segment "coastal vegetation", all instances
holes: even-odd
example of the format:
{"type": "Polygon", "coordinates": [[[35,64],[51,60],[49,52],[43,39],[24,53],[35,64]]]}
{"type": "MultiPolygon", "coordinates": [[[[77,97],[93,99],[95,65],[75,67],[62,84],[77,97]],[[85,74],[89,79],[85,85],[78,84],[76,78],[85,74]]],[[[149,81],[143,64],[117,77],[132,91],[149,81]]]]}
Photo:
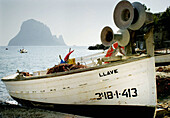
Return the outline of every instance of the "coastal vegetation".
{"type": "Polygon", "coordinates": [[[154,37],[155,45],[156,49],[163,48],[169,48],[170,46],[170,22],[169,23],[170,19],[170,7],[168,7],[165,12],[162,12],[154,14],[154,37]]]}

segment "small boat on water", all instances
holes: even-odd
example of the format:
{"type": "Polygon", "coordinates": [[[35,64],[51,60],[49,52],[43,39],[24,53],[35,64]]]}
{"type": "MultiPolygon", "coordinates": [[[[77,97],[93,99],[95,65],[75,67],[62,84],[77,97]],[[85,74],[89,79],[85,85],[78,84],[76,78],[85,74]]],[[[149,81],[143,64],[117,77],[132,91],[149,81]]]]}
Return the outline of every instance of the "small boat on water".
{"type": "MultiPolygon", "coordinates": [[[[79,63],[76,66],[75,63],[69,64],[61,64],[53,68],[42,71],[33,72],[33,74],[18,71],[16,74],[10,75],[2,78],[3,83],[4,82],[9,93],[14,99],[23,105],[33,106],[37,107],[50,108],[63,112],[72,113],[79,115],[97,117],[108,117],[112,116],[127,117],[155,117],[155,112],[157,100],[156,86],[155,65],[155,58],[152,50],[154,50],[152,40],[153,42],[153,29],[151,28],[148,33],[147,41],[147,55],[111,56],[105,57],[103,52],[83,57],[72,59],[72,63],[73,62],[79,63]],[[85,66],[77,68],[80,64],[85,66]],[[60,73],[56,71],[61,70],[60,73]]],[[[101,37],[102,43],[107,46],[112,44],[115,39],[120,46],[125,46],[129,45],[130,38],[128,30],[122,30],[120,34],[114,35],[110,27],[106,27],[102,30],[101,37]],[[114,39],[114,36],[118,38],[114,39]]],[[[135,15],[132,13],[135,6],[138,11],[138,7],[144,9],[140,3],[136,2],[132,5],[129,1],[121,1],[116,7],[116,13],[120,11],[126,16],[129,16],[126,20],[119,15],[115,18],[123,18],[118,20],[118,25],[125,28],[124,23],[121,24],[119,21],[122,20],[125,22],[130,22],[132,16],[135,15]]],[[[145,17],[141,17],[143,22],[145,17]]],[[[138,23],[137,27],[141,27],[138,23]]],[[[133,29],[135,24],[133,23],[133,29]]],[[[141,15],[139,12],[139,16],[141,15]]]]}
{"type": "Polygon", "coordinates": [[[20,53],[27,53],[28,51],[27,50],[23,48],[24,49],[20,49],[20,53]]]}

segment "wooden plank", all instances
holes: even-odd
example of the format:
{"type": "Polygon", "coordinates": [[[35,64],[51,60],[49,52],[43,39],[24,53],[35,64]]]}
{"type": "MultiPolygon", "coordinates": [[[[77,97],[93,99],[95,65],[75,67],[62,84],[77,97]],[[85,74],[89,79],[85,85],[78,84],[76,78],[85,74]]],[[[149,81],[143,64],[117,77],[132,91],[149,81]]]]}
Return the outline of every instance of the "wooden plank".
{"type": "Polygon", "coordinates": [[[165,55],[155,56],[155,63],[163,63],[170,62],[170,54],[165,55]]]}
{"type": "Polygon", "coordinates": [[[147,53],[148,55],[153,57],[154,55],[154,45],[153,32],[154,28],[152,27],[148,33],[146,33],[144,37],[146,41],[146,45],[147,53]]]}
{"type": "Polygon", "coordinates": [[[122,60],[122,56],[114,56],[110,57],[106,57],[102,58],[102,61],[105,62],[112,62],[122,60]]]}

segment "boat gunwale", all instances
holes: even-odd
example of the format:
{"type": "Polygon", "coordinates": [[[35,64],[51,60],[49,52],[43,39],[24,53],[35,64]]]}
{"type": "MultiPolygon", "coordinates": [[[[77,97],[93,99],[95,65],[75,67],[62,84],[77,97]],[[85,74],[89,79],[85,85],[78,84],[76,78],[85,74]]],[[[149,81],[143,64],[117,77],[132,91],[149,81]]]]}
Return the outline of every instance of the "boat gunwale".
{"type": "Polygon", "coordinates": [[[148,58],[150,58],[150,56],[142,56],[144,57],[133,58],[129,58],[131,59],[117,61],[110,63],[106,64],[93,67],[91,67],[80,69],[73,70],[64,72],[61,72],[49,74],[36,76],[22,77],[19,79],[16,78],[12,79],[2,79],[4,78],[0,79],[5,82],[8,81],[21,81],[30,80],[41,79],[55,77],[63,76],[73,74],[84,72],[86,72],[99,69],[105,68],[113,66],[115,66],[123,64],[132,62],[145,59],[148,58]]]}

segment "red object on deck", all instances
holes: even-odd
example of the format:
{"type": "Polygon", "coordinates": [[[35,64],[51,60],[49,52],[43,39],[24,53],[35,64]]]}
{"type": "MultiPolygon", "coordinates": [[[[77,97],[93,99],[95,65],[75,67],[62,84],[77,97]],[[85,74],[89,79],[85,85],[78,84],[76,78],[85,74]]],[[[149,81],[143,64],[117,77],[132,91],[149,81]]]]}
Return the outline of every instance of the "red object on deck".
{"type": "MultiPolygon", "coordinates": [[[[117,47],[118,49],[118,43],[116,41],[108,50],[105,56],[106,57],[111,57],[112,55],[116,50],[117,47]]],[[[122,48],[124,51],[124,47],[119,47],[122,48]]],[[[108,63],[110,62],[106,62],[104,63],[108,63]]]]}
{"type": "Polygon", "coordinates": [[[73,52],[75,52],[73,51],[75,50],[71,51],[65,56],[64,61],[68,61],[69,57],[69,55],[73,52]]]}
{"type": "MultiPolygon", "coordinates": [[[[106,55],[104,56],[106,57],[110,57],[118,46],[118,43],[116,41],[108,50],[106,55]]],[[[124,50],[124,47],[120,47],[123,48],[124,50]]]]}

